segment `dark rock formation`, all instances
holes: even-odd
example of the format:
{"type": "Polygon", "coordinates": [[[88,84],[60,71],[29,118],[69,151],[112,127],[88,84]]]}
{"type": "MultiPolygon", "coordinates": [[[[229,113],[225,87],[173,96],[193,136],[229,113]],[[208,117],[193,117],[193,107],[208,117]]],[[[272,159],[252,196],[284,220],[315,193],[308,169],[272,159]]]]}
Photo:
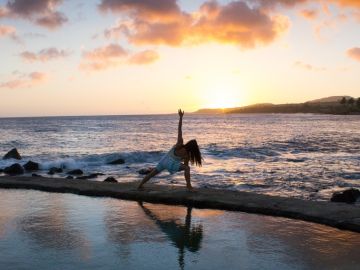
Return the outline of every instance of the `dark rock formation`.
{"type": "Polygon", "coordinates": [[[35,171],[39,170],[39,163],[37,163],[32,161],[28,161],[24,166],[24,169],[27,171],[35,171]]]}
{"type": "Polygon", "coordinates": [[[113,177],[108,177],[102,182],[108,182],[115,183],[119,182],[113,177]]]}
{"type": "Polygon", "coordinates": [[[65,178],[67,179],[74,179],[74,177],[70,175],[65,178]]]}
{"type": "Polygon", "coordinates": [[[68,172],[67,173],[67,174],[72,175],[82,175],[83,173],[84,172],[80,169],[74,169],[76,170],[72,170],[68,172]]]}
{"type": "Polygon", "coordinates": [[[3,158],[4,159],[16,159],[21,160],[22,158],[18,152],[16,148],[11,149],[8,153],[6,153],[3,158]]]}
{"type": "Polygon", "coordinates": [[[87,179],[92,179],[97,178],[98,175],[104,175],[102,174],[94,173],[92,174],[83,176],[79,176],[75,178],[78,179],[84,179],[82,180],[87,179]]]}
{"type": "Polygon", "coordinates": [[[17,175],[22,174],[24,173],[24,169],[23,168],[20,164],[16,163],[14,164],[10,165],[12,166],[7,167],[4,169],[4,173],[10,175],[17,175]]]}
{"type": "Polygon", "coordinates": [[[348,189],[341,192],[336,192],[332,195],[331,200],[331,202],[343,202],[351,204],[351,203],[355,203],[356,201],[360,196],[360,192],[358,189],[350,188],[352,189],[348,189]]]}
{"type": "Polygon", "coordinates": [[[145,175],[151,172],[154,168],[152,167],[147,167],[149,168],[144,168],[139,170],[138,173],[142,175],[145,175]]]}
{"type": "Polygon", "coordinates": [[[118,159],[117,159],[108,163],[108,164],[113,165],[124,164],[125,162],[125,160],[121,158],[120,158],[118,159]]]}
{"type": "Polygon", "coordinates": [[[35,173],[34,174],[33,172],[32,177],[41,177],[43,176],[35,173]]]}
{"type": "Polygon", "coordinates": [[[56,173],[62,173],[63,171],[63,169],[55,167],[54,167],[50,168],[50,169],[48,173],[50,175],[52,175],[56,173]]]}

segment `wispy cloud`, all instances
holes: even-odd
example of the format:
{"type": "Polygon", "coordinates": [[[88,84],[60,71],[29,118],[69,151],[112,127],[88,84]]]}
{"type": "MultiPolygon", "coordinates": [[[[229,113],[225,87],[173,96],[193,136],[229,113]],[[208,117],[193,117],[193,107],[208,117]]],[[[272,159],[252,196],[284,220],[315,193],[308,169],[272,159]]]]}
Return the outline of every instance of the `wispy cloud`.
{"type": "Polygon", "coordinates": [[[5,25],[0,25],[0,37],[9,36],[10,36],[10,37],[15,35],[16,33],[16,28],[11,26],[5,25]]]}
{"type": "Polygon", "coordinates": [[[47,77],[48,76],[44,73],[40,72],[34,72],[27,74],[23,74],[19,72],[14,72],[13,74],[13,78],[7,81],[0,83],[0,88],[7,88],[11,89],[22,88],[29,88],[34,86],[45,81],[47,77]]]}
{"type": "Polygon", "coordinates": [[[79,67],[84,70],[101,70],[121,64],[128,55],[127,51],[119,45],[115,44],[111,44],[104,47],[100,47],[95,49],[91,51],[86,51],[83,53],[82,62],[79,67]]]}
{"type": "Polygon", "coordinates": [[[141,65],[150,64],[158,60],[159,58],[159,56],[157,52],[150,50],[146,50],[138,53],[136,53],[129,58],[128,62],[131,64],[141,65]]]}
{"type": "Polygon", "coordinates": [[[61,0],[9,0],[5,6],[0,7],[0,18],[3,17],[20,18],[29,20],[38,25],[45,27],[49,29],[55,29],[61,26],[68,21],[67,17],[62,13],[56,10],[59,5],[64,1],[61,0]]]}
{"type": "Polygon", "coordinates": [[[351,58],[355,60],[360,62],[360,49],[359,47],[356,47],[352,48],[348,50],[347,51],[347,55],[351,58]]]}
{"type": "Polygon", "coordinates": [[[12,39],[13,40],[18,43],[23,43],[17,34],[16,28],[12,26],[6,25],[0,25],[0,38],[4,37],[8,37],[12,39]]]}
{"type": "Polygon", "coordinates": [[[36,53],[28,51],[23,51],[20,55],[25,61],[32,62],[38,61],[42,62],[46,62],[48,61],[66,57],[70,55],[71,54],[67,51],[63,50],[59,50],[56,48],[53,47],[49,48],[43,49],[36,53]]]}
{"type": "Polygon", "coordinates": [[[324,67],[318,67],[311,64],[300,61],[296,61],[295,63],[294,61],[294,66],[301,69],[309,71],[325,71],[328,70],[324,67]]]}
{"type": "Polygon", "coordinates": [[[318,14],[318,11],[313,9],[304,9],[300,11],[300,15],[309,20],[313,20],[317,18],[318,14]]]}
{"type": "Polygon", "coordinates": [[[146,50],[139,52],[132,53],[126,50],[117,44],[110,44],[103,47],[96,48],[91,51],[86,51],[83,53],[82,60],[79,67],[83,70],[90,71],[98,71],[103,70],[125,64],[141,65],[150,64],[158,60],[159,56],[157,52],[150,50],[146,50]]]}

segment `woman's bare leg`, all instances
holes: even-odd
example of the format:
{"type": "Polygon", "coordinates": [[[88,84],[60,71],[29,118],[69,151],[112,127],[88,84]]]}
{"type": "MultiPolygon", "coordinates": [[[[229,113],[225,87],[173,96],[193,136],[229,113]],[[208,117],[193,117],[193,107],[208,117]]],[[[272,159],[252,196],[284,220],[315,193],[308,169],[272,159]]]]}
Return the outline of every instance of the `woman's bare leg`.
{"type": "Polygon", "coordinates": [[[138,187],[138,189],[142,189],[143,185],[147,182],[153,177],[157,175],[159,172],[155,167],[151,172],[146,175],[141,182],[138,187]]]}

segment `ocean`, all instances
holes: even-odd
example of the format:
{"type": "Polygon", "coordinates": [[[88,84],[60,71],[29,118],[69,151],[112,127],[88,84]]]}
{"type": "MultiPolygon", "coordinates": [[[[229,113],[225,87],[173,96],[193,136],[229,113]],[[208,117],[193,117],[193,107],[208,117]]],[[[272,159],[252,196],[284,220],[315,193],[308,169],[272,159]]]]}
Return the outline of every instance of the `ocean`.
{"type": "MultiPolygon", "coordinates": [[[[185,114],[183,124],[183,140],[197,139],[204,157],[203,168],[191,167],[192,184],[196,187],[229,189],[313,200],[329,200],[333,192],[347,188],[360,188],[360,116],[313,115],[309,114],[241,114],[211,115],[185,114]]],[[[161,158],[176,142],[177,135],[178,115],[167,115],[105,116],[13,118],[0,118],[0,156],[15,146],[23,158],[19,163],[24,164],[30,160],[41,163],[41,170],[37,173],[45,176],[51,167],[63,167],[65,172],[50,177],[66,177],[66,172],[73,169],[82,169],[85,174],[100,173],[105,174],[89,181],[100,181],[109,176],[113,176],[120,182],[139,181],[143,176],[138,173],[140,169],[155,166],[161,158]],[[107,163],[122,157],[126,162],[120,165],[111,165],[107,163]]],[[[185,185],[185,181],[182,173],[171,175],[164,171],[151,181],[158,183],[172,185],[185,185]]],[[[0,169],[17,161],[11,160],[0,160],[0,169]]]]}

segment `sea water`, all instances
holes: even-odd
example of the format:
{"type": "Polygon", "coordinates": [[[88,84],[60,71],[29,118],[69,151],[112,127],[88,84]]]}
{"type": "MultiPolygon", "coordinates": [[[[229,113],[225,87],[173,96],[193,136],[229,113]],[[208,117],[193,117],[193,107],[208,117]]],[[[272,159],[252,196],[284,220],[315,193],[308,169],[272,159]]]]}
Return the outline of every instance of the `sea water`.
{"type": "MultiPolygon", "coordinates": [[[[185,114],[183,124],[183,140],[197,139],[204,159],[203,168],[191,167],[192,184],[197,187],[230,189],[314,200],[328,200],[334,191],[352,187],[360,188],[360,116],[346,116],[299,114],[247,114],[205,115],[185,114]]],[[[24,118],[0,118],[0,156],[15,146],[23,157],[19,164],[23,164],[30,160],[41,163],[41,170],[38,174],[46,175],[50,167],[64,167],[64,173],[52,177],[65,177],[68,170],[81,168],[85,174],[98,173],[106,174],[91,181],[100,181],[109,176],[113,176],[120,182],[140,180],[142,176],[137,173],[140,169],[155,166],[162,156],[176,143],[177,135],[178,115],[120,116],[54,117],[24,118]],[[121,165],[109,165],[108,163],[122,157],[126,162],[121,165]]],[[[152,180],[157,183],[173,185],[185,185],[183,174],[179,173],[172,175],[164,172],[152,180]]],[[[0,169],[15,162],[15,160],[0,160],[0,169]]]]}
{"type": "Polygon", "coordinates": [[[225,211],[200,209],[132,202],[108,198],[92,198],[70,194],[61,194],[36,191],[0,190],[0,270],[41,269],[67,270],[72,269],[145,269],[149,270],[188,269],[204,270],[215,269],[280,269],[285,270],[304,269],[359,269],[360,233],[344,231],[317,224],[283,218],[225,211]]]}

